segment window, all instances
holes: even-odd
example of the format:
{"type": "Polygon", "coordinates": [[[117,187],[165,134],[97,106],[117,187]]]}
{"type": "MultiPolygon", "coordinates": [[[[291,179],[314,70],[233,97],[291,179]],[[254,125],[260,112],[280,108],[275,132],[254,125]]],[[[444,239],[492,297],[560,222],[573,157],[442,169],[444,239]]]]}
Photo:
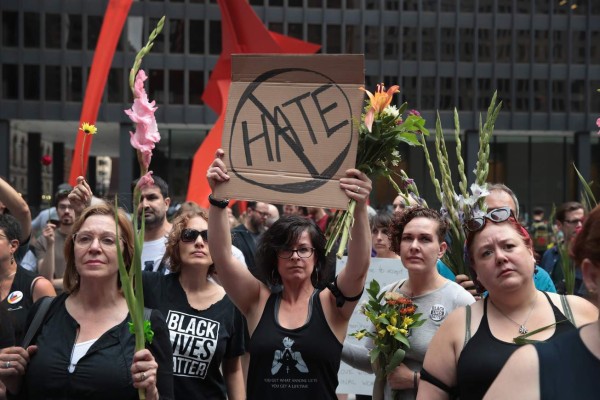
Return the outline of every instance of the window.
{"type": "Polygon", "coordinates": [[[19,95],[18,91],[19,75],[19,70],[18,65],[14,64],[2,64],[2,99],[18,99],[19,95]]]}
{"type": "Polygon", "coordinates": [[[312,42],[310,43],[321,44],[322,42],[322,26],[319,24],[308,24],[307,27],[307,41],[312,42]]]}
{"type": "Polygon", "coordinates": [[[159,104],[164,103],[164,70],[150,70],[149,77],[149,99],[154,100],[159,104]]]}
{"type": "Polygon", "coordinates": [[[384,59],[394,60],[398,60],[399,56],[399,44],[400,38],[399,31],[398,27],[394,26],[384,26],[385,31],[384,40],[384,59]]]}
{"type": "Polygon", "coordinates": [[[45,65],[45,100],[50,101],[61,101],[61,85],[62,81],[61,76],[61,70],[60,66],[55,66],[45,65]]]}
{"type": "Polygon", "coordinates": [[[552,36],[553,40],[553,44],[552,51],[553,62],[566,63],[567,61],[567,51],[568,53],[567,44],[567,33],[563,31],[553,31],[552,36]]]}
{"type": "Polygon", "coordinates": [[[199,105],[203,104],[201,97],[204,90],[204,75],[203,71],[188,71],[189,77],[188,90],[189,104],[194,105],[199,105]]]}
{"type": "Polygon", "coordinates": [[[566,82],[562,80],[553,80],[552,83],[552,111],[566,112],[566,104],[565,102],[567,97],[566,86],[566,82]]]}
{"type": "Polygon", "coordinates": [[[337,54],[342,53],[341,43],[342,39],[341,34],[341,25],[327,25],[327,54],[337,54]]]}
{"type": "Polygon", "coordinates": [[[435,85],[435,77],[422,77],[421,80],[421,93],[420,110],[436,110],[435,97],[436,92],[435,85]]]}
{"type": "Polygon", "coordinates": [[[169,70],[169,104],[184,104],[184,75],[182,70],[169,70]]]}
{"type": "Polygon", "coordinates": [[[440,1],[441,5],[441,11],[444,12],[452,12],[456,11],[457,5],[457,1],[455,0],[442,0],[440,1]]]}
{"type": "Polygon", "coordinates": [[[441,61],[455,61],[455,51],[456,47],[455,40],[455,34],[456,30],[453,28],[441,28],[441,38],[440,49],[441,61]]]}
{"type": "Polygon", "coordinates": [[[407,102],[414,107],[418,106],[417,105],[417,77],[403,77],[401,85],[401,93],[402,99],[401,103],[407,102]]]}
{"type": "Polygon", "coordinates": [[[473,110],[473,103],[474,95],[473,80],[470,78],[458,78],[458,101],[457,110],[473,110]]]}
{"type": "Polygon", "coordinates": [[[95,50],[100,33],[101,28],[103,19],[101,16],[87,16],[87,50],[95,50]]]}
{"type": "Polygon", "coordinates": [[[361,39],[360,35],[361,31],[360,27],[355,25],[346,25],[345,29],[346,31],[346,50],[345,48],[346,53],[360,53],[363,51],[361,45],[361,39]]]}
{"type": "Polygon", "coordinates": [[[444,110],[450,110],[457,105],[454,100],[454,96],[455,86],[456,80],[451,77],[440,77],[440,100],[439,109],[444,110]]]}
{"type": "Polygon", "coordinates": [[[422,52],[421,59],[424,61],[435,61],[436,57],[437,39],[436,40],[435,28],[423,28],[421,32],[422,36],[421,35],[422,41],[422,52]]]}
{"type": "Polygon", "coordinates": [[[571,61],[574,63],[578,63],[582,64],[585,62],[586,44],[586,31],[572,31],[572,54],[571,61]]]}
{"type": "Polygon", "coordinates": [[[45,48],[60,49],[61,47],[61,27],[62,27],[60,14],[45,14],[45,48]]]}
{"type": "Polygon", "coordinates": [[[482,13],[491,13],[493,10],[493,0],[479,0],[479,12],[482,13]]]}
{"type": "Polygon", "coordinates": [[[463,12],[474,12],[475,10],[475,0],[461,0],[460,3],[460,11],[463,12]]]}
{"type": "Polygon", "coordinates": [[[530,31],[526,30],[517,30],[516,32],[517,36],[516,41],[517,46],[516,53],[516,63],[528,63],[530,60],[530,44],[531,46],[530,37],[530,31]]]}
{"type": "MultiPolygon", "coordinates": [[[[590,100],[589,109],[594,110],[600,110],[600,93],[599,93],[595,90],[591,90],[589,91],[590,95],[590,100]]],[[[600,88],[600,80],[591,80],[590,83],[589,87],[594,88],[600,88]]]]}
{"type": "Polygon", "coordinates": [[[373,59],[375,60],[380,58],[379,50],[379,26],[365,26],[365,59],[373,59]]]}
{"type": "Polygon", "coordinates": [[[125,100],[123,99],[124,89],[124,85],[123,68],[111,68],[109,72],[107,83],[108,95],[108,103],[121,103],[125,100]]]}
{"type": "Polygon", "coordinates": [[[511,62],[512,58],[511,56],[512,42],[512,31],[508,29],[498,29],[496,32],[496,62],[511,62]]]}
{"type": "Polygon", "coordinates": [[[516,111],[519,112],[530,112],[530,104],[529,100],[530,90],[529,80],[525,79],[516,79],[516,93],[515,91],[516,111]]]}
{"type": "Polygon", "coordinates": [[[492,35],[492,31],[489,29],[478,29],[478,62],[490,62],[491,60],[492,35]]]}
{"type": "Polygon", "coordinates": [[[182,19],[169,19],[169,49],[170,53],[183,53],[184,51],[185,42],[184,38],[185,34],[185,21],[182,19]]]}
{"type": "Polygon", "coordinates": [[[547,84],[548,80],[541,80],[537,79],[533,81],[534,105],[534,111],[539,111],[544,112],[548,111],[547,108],[548,88],[547,84]]]}
{"type": "Polygon", "coordinates": [[[512,109],[511,84],[511,79],[497,79],[497,87],[498,97],[503,103],[503,109],[510,110],[512,109]]]}
{"type": "Polygon", "coordinates": [[[23,83],[24,87],[24,100],[40,100],[40,69],[39,65],[24,65],[24,75],[26,78],[23,83]]]}
{"type": "Polygon", "coordinates": [[[473,62],[474,36],[474,30],[469,28],[460,28],[459,31],[459,60],[465,62],[473,62]]]}
{"type": "Polygon", "coordinates": [[[477,104],[478,110],[487,110],[490,104],[491,100],[492,93],[491,84],[491,79],[487,78],[477,78],[478,90],[478,95],[477,104]]]}
{"type": "Polygon", "coordinates": [[[195,54],[203,54],[205,50],[204,47],[204,20],[189,20],[189,30],[190,28],[189,37],[190,38],[189,45],[189,52],[195,54]]]}
{"type": "Polygon", "coordinates": [[[268,27],[268,29],[272,31],[277,33],[284,34],[284,26],[282,22],[269,22],[268,27]]]}
{"type": "Polygon", "coordinates": [[[221,26],[220,21],[211,20],[209,23],[209,54],[215,54],[217,55],[221,53],[221,26]]]}
{"type": "Polygon", "coordinates": [[[403,28],[402,49],[402,59],[408,61],[417,60],[417,41],[418,37],[417,28],[409,27],[403,28]]]}
{"type": "Polygon", "coordinates": [[[288,23],[288,36],[289,36],[302,40],[303,38],[303,27],[302,23],[288,23]]]}
{"type": "Polygon", "coordinates": [[[67,27],[66,31],[67,37],[67,49],[80,50],[82,49],[82,15],[69,14],[67,17],[67,27]]]}
{"type": "Polygon", "coordinates": [[[24,46],[27,48],[40,48],[40,35],[41,31],[40,26],[41,26],[40,15],[39,13],[26,12],[24,15],[24,46]]]}
{"type": "MultiPolygon", "coordinates": [[[[572,82],[571,83],[571,91],[570,89],[571,97],[571,112],[576,113],[580,113],[585,112],[585,104],[586,88],[585,81],[581,80],[577,80],[572,82]]],[[[590,91],[598,97],[600,94],[594,90],[590,91]]]]}
{"type": "Polygon", "coordinates": [[[18,14],[17,12],[7,11],[2,11],[2,45],[8,47],[16,47],[19,45],[18,34],[19,31],[18,14]]]}
{"type": "Polygon", "coordinates": [[[82,100],[82,71],[81,67],[70,66],[66,68],[66,81],[67,85],[66,100],[78,102],[82,100]]]}
{"type": "Polygon", "coordinates": [[[549,61],[549,31],[543,31],[535,30],[534,51],[534,58],[535,62],[540,63],[545,63],[549,61]]]}
{"type": "Polygon", "coordinates": [[[591,32],[590,55],[590,61],[592,65],[595,65],[600,64],[600,31],[593,31],[591,32]]]}

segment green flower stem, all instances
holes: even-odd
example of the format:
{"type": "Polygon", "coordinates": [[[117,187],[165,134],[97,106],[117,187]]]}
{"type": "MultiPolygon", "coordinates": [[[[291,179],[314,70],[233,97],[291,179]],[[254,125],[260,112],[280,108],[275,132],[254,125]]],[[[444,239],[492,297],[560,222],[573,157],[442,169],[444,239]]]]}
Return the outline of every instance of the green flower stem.
{"type": "Polygon", "coordinates": [[[133,94],[134,88],[135,78],[140,67],[143,57],[147,55],[151,50],[154,43],[153,43],[156,38],[161,32],[163,28],[165,20],[165,15],[158,22],[156,28],[152,31],[150,35],[147,43],[137,54],[135,58],[133,66],[130,72],[129,81],[130,87],[133,94]]]}
{"type": "Polygon", "coordinates": [[[440,184],[438,180],[435,175],[435,170],[431,161],[429,153],[424,136],[421,136],[422,147],[424,151],[426,160],[428,167],[430,175],[436,194],[438,201],[442,202],[442,198],[440,184]]]}
{"type": "Polygon", "coordinates": [[[340,243],[336,255],[339,260],[343,257],[346,246],[350,237],[350,230],[354,223],[354,216],[353,216],[356,205],[356,200],[350,200],[348,205],[348,209],[343,212],[340,225],[341,230],[341,234],[340,243]]]}
{"type": "Polygon", "coordinates": [[[465,199],[468,197],[467,186],[468,188],[468,183],[467,178],[465,172],[465,166],[464,161],[462,157],[462,143],[460,137],[460,124],[457,110],[458,109],[454,108],[455,137],[456,143],[456,154],[458,162],[458,170],[460,179],[459,186],[461,193],[465,199]]]}

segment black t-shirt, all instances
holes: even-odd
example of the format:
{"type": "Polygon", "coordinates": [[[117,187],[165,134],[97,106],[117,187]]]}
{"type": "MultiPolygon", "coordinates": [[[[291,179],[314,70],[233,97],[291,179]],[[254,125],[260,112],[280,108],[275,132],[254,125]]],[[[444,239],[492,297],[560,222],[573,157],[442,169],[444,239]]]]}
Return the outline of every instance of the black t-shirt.
{"type": "Polygon", "coordinates": [[[17,265],[17,270],[15,275],[9,292],[6,298],[2,300],[1,304],[7,312],[11,322],[14,332],[15,343],[20,344],[25,334],[26,323],[28,314],[33,305],[32,284],[39,276],[17,265]]]}
{"type": "Polygon", "coordinates": [[[600,374],[600,359],[596,358],[584,344],[580,335],[580,330],[573,330],[550,342],[535,344],[539,359],[540,377],[540,398],[545,400],[566,399],[590,400],[599,398],[598,385],[597,381],[600,374]]]}
{"type": "Polygon", "coordinates": [[[320,292],[315,291],[309,306],[310,317],[304,326],[294,329],[283,328],[277,321],[277,315],[279,294],[272,294],[268,300],[258,325],[250,340],[250,363],[247,392],[249,400],[268,400],[272,399],[301,400],[307,399],[320,400],[330,400],[337,399],[335,392],[338,382],[337,376],[340,364],[342,345],[332,331],[325,317],[319,297],[320,292]]]}
{"type": "Polygon", "coordinates": [[[224,358],[231,358],[243,355],[245,351],[244,344],[245,321],[242,315],[226,295],[219,301],[204,310],[196,310],[189,305],[186,295],[179,281],[179,274],[162,275],[157,273],[145,272],[143,275],[145,306],[159,309],[165,316],[173,351],[173,373],[176,399],[226,399],[226,387],[220,367],[224,358]]]}

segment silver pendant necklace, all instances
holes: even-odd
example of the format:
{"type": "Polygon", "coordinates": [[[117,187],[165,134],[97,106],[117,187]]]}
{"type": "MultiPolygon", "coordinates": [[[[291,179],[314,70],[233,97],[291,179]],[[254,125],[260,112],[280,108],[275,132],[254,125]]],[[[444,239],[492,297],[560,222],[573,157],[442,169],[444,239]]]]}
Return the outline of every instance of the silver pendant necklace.
{"type": "Polygon", "coordinates": [[[539,292],[536,292],[536,297],[534,301],[533,301],[530,309],[525,320],[524,319],[523,323],[519,323],[510,317],[506,314],[499,308],[498,308],[490,298],[490,303],[506,318],[512,322],[519,327],[518,330],[521,335],[527,334],[529,332],[526,326],[527,321],[528,321],[537,302],[539,292]]]}

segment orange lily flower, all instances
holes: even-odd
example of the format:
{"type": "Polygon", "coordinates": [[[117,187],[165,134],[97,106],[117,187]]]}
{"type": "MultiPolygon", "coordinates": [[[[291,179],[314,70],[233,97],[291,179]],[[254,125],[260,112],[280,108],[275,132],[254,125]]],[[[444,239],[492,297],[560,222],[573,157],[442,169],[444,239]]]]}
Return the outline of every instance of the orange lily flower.
{"type": "Polygon", "coordinates": [[[375,118],[375,115],[383,111],[386,107],[390,105],[392,98],[394,94],[400,92],[398,85],[393,85],[386,91],[383,83],[377,85],[377,89],[374,95],[363,87],[360,87],[360,90],[363,90],[368,95],[370,103],[370,108],[365,116],[365,124],[369,132],[371,132],[373,123],[375,118]]]}

